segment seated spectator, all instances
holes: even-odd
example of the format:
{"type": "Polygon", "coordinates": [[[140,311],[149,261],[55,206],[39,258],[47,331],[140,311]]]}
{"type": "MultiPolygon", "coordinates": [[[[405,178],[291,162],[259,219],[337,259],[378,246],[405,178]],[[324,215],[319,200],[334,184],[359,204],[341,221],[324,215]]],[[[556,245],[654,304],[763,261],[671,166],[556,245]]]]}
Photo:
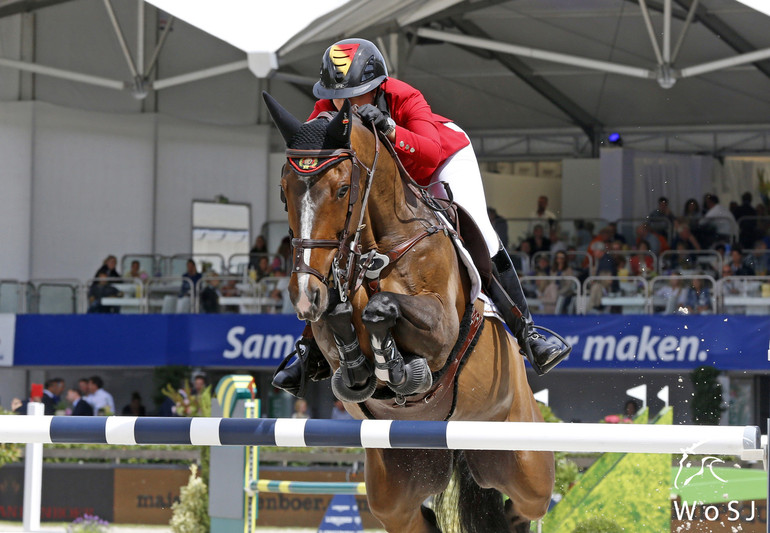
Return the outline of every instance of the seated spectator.
{"type": "MultiPolygon", "coordinates": [[[[256,281],[260,281],[260,280],[273,274],[274,268],[267,256],[263,256],[259,258],[257,263],[255,272],[256,274],[256,281]]],[[[280,266],[278,269],[279,273],[281,271],[280,266]]]]}
{"type": "Polygon", "coordinates": [[[539,195],[537,202],[537,207],[530,215],[529,219],[535,219],[530,223],[527,234],[532,235],[534,232],[534,225],[545,225],[550,226],[556,223],[557,216],[547,208],[548,206],[548,197],[544,195],[539,195]]]}
{"type": "Polygon", "coordinates": [[[536,224],[533,229],[533,233],[527,240],[530,245],[531,254],[533,255],[538,252],[545,251],[550,251],[551,243],[550,239],[546,238],[544,234],[544,228],[542,224],[536,224]]]}
{"type": "Polygon", "coordinates": [[[623,244],[623,245],[627,245],[627,241],[625,237],[620,233],[618,231],[616,222],[610,222],[607,226],[612,234],[610,238],[611,241],[617,241],[623,244]]]}
{"type": "MultiPolygon", "coordinates": [[[[574,281],[570,280],[558,280],[555,282],[558,290],[559,299],[555,311],[556,314],[574,314],[575,309],[574,305],[577,287],[574,281]]],[[[569,263],[567,253],[563,251],[560,251],[555,254],[551,272],[552,276],[568,276],[577,277],[577,273],[569,263]]]]}
{"type": "Polygon", "coordinates": [[[630,273],[634,276],[651,277],[654,273],[654,258],[651,254],[649,245],[646,240],[641,240],[635,254],[630,257],[629,263],[630,273]]]}
{"type": "Polygon", "coordinates": [[[582,250],[586,249],[594,238],[593,229],[594,231],[594,226],[592,222],[578,219],[574,223],[575,231],[576,229],[575,244],[576,248],[582,250]]]}
{"type": "Polygon", "coordinates": [[[680,309],[684,309],[684,302],[687,292],[683,286],[683,279],[676,275],[669,280],[668,285],[663,285],[655,289],[653,301],[655,312],[660,312],[664,314],[680,314],[680,309]]]}
{"type": "MultiPolygon", "coordinates": [[[[592,257],[594,266],[596,266],[600,258],[608,251],[614,231],[610,226],[606,226],[599,231],[599,232],[590,242],[588,245],[587,250],[588,255],[592,257]]],[[[585,262],[584,267],[588,267],[588,261],[585,262]]]]}
{"type": "Polygon", "coordinates": [[[145,280],[149,277],[146,271],[141,270],[140,261],[136,260],[132,260],[128,274],[125,277],[128,279],[132,279],[145,280]]]}
{"type": "MultiPolygon", "coordinates": [[[[707,193],[704,197],[704,208],[706,212],[700,220],[699,225],[713,231],[714,235],[714,240],[721,242],[729,243],[733,241],[736,236],[735,231],[737,225],[733,216],[729,210],[719,203],[719,198],[714,194],[707,193]]],[[[702,243],[707,246],[712,243],[705,243],[699,238],[702,243]]]]}
{"type": "Polygon", "coordinates": [[[673,225],[675,218],[670,209],[667,197],[661,196],[658,200],[657,208],[650,212],[647,217],[647,223],[651,231],[668,238],[669,232],[673,225]]]}
{"type": "Polygon", "coordinates": [[[273,272],[280,271],[286,273],[290,271],[293,261],[292,254],[291,237],[287,236],[282,239],[282,240],[277,249],[276,256],[271,265],[271,271],[273,272]]]}
{"type": "Polygon", "coordinates": [[[83,400],[79,389],[74,387],[67,390],[66,399],[70,404],[71,414],[73,416],[93,416],[94,412],[93,408],[87,401],[83,400]]]}
{"type": "Polygon", "coordinates": [[[674,227],[674,234],[671,245],[671,249],[680,249],[679,245],[682,244],[681,250],[701,250],[702,248],[699,242],[692,232],[690,226],[684,217],[683,217],[676,220],[674,227]]]}
{"type": "Polygon", "coordinates": [[[757,237],[757,211],[752,205],[752,194],[749,192],[744,192],[741,198],[741,204],[731,211],[735,219],[739,225],[739,243],[745,248],[750,248],[754,243],[757,237]]]}
{"type": "Polygon", "coordinates": [[[121,278],[120,274],[116,271],[117,262],[117,258],[113,255],[109,255],[104,259],[103,263],[95,273],[94,278],[98,278],[102,273],[106,274],[106,277],[113,278],[121,278]]]}
{"type": "Polygon", "coordinates": [[[89,287],[88,297],[89,305],[87,313],[119,313],[119,306],[106,306],[102,305],[102,299],[106,297],[122,297],[123,293],[109,283],[107,273],[102,272],[97,275],[97,280],[89,287]]]}
{"type": "Polygon", "coordinates": [[[770,274],[770,252],[768,252],[767,245],[764,240],[760,239],[753,244],[753,250],[745,259],[746,263],[753,269],[756,275],[761,276],[765,276],[770,274]]]}
{"type": "MultiPolygon", "coordinates": [[[[608,279],[601,279],[599,280],[594,280],[590,285],[588,299],[586,309],[587,314],[603,314],[609,312],[609,307],[602,303],[602,298],[609,296],[611,292],[612,280],[608,279]]],[[[598,276],[613,276],[612,272],[606,271],[599,271],[598,276]]]]}
{"type": "Polygon", "coordinates": [[[729,265],[734,276],[751,276],[755,275],[753,268],[745,262],[741,246],[737,244],[731,248],[729,265]]]}
{"type": "Polygon", "coordinates": [[[691,284],[686,293],[684,301],[684,306],[687,310],[687,314],[711,314],[713,311],[711,290],[705,284],[703,278],[695,278],[691,280],[691,284]]]}
{"type": "Polygon", "coordinates": [[[531,249],[530,244],[527,240],[523,240],[515,250],[520,253],[513,256],[512,260],[516,269],[520,276],[523,275],[529,275],[532,271],[530,260],[531,254],[531,249]]]}
{"type": "Polygon", "coordinates": [[[561,234],[558,224],[556,224],[551,227],[549,234],[549,239],[551,243],[550,251],[554,253],[561,251],[567,251],[568,246],[564,239],[565,235],[561,234]]]}
{"type": "Polygon", "coordinates": [[[309,414],[307,401],[303,399],[297,399],[294,404],[294,413],[292,414],[292,418],[308,419],[311,418],[309,414]]]}
{"type": "Polygon", "coordinates": [[[221,281],[218,274],[212,270],[205,277],[206,280],[204,288],[202,289],[199,297],[200,299],[201,310],[205,313],[219,313],[220,309],[219,298],[221,295],[219,288],[221,281]]]}
{"type": "Polygon", "coordinates": [[[682,213],[682,217],[686,220],[691,227],[691,229],[697,226],[698,222],[702,215],[702,213],[699,204],[696,199],[690,197],[685,203],[683,207],[682,213]]]}
{"type": "Polygon", "coordinates": [[[268,253],[266,240],[263,235],[258,235],[255,240],[254,244],[251,248],[249,252],[249,257],[248,270],[256,270],[258,262],[260,257],[264,256],[266,257],[268,253]]]}
{"type": "Polygon", "coordinates": [[[668,241],[664,236],[657,233],[651,232],[647,223],[643,223],[636,227],[636,238],[635,249],[639,249],[641,241],[647,241],[649,248],[656,256],[661,256],[661,253],[669,249],[668,241]]]}
{"type": "Polygon", "coordinates": [[[197,290],[197,283],[203,275],[198,272],[196,264],[192,259],[188,259],[186,265],[186,271],[183,275],[181,288],[179,293],[179,297],[188,296],[197,290]]]}
{"type": "Polygon", "coordinates": [[[124,416],[146,416],[146,411],[145,407],[142,403],[141,397],[139,392],[134,391],[131,397],[130,403],[124,406],[121,413],[124,416]]]}

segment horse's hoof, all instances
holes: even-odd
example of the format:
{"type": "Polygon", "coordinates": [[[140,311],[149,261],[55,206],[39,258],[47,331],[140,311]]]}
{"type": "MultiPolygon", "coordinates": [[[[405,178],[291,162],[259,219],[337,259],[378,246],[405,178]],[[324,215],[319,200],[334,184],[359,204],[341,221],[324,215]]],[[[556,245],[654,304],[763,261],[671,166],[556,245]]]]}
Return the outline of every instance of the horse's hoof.
{"type": "Polygon", "coordinates": [[[416,357],[405,364],[404,368],[406,377],[402,383],[398,385],[388,384],[391,389],[398,394],[405,396],[426,392],[433,386],[432,375],[426,359],[421,357],[416,357]]]}
{"type": "Polygon", "coordinates": [[[368,378],[364,385],[359,388],[351,388],[345,385],[341,369],[337,369],[331,379],[331,386],[335,397],[344,402],[357,403],[367,400],[372,396],[376,388],[377,381],[373,375],[368,378]]]}

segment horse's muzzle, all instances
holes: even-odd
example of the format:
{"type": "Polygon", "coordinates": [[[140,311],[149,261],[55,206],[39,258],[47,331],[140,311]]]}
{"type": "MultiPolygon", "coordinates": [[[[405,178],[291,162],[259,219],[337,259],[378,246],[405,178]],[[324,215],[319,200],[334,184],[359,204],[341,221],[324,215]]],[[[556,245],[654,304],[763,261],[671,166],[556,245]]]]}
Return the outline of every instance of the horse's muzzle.
{"type": "Polygon", "coordinates": [[[312,275],[305,273],[296,274],[297,284],[290,284],[290,296],[296,312],[299,319],[314,322],[320,319],[323,314],[327,309],[329,300],[327,287],[312,275]]]}

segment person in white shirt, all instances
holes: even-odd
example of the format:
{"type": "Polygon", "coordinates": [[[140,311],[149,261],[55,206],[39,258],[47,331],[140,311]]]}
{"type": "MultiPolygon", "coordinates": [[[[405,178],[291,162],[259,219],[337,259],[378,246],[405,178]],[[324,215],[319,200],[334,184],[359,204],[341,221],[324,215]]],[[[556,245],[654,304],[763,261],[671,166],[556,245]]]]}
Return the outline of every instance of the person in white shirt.
{"type": "Polygon", "coordinates": [[[737,224],[733,215],[729,209],[721,205],[717,196],[713,194],[706,194],[704,198],[704,207],[706,211],[704,215],[699,222],[700,225],[711,225],[719,238],[728,239],[734,239],[737,235],[737,224]]]}
{"type": "Polygon", "coordinates": [[[103,388],[104,382],[99,376],[95,375],[95,376],[90,377],[88,381],[90,394],[84,398],[93,408],[95,414],[116,414],[113,396],[103,388]]]}
{"type": "Polygon", "coordinates": [[[549,229],[556,223],[557,217],[555,213],[547,209],[548,203],[548,197],[544,195],[538,196],[537,209],[530,214],[530,221],[527,232],[527,236],[531,236],[533,233],[535,225],[541,225],[545,228],[549,229]]]}

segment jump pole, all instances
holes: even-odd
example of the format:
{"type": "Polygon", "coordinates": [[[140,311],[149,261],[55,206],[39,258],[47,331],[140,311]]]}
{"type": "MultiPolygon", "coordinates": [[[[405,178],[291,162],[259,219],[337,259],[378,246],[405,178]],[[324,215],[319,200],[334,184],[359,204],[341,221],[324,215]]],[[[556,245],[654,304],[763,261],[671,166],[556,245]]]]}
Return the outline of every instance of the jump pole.
{"type": "Polygon", "coordinates": [[[96,443],[122,445],[149,445],[153,444],[223,446],[349,447],[419,449],[510,450],[642,453],[676,453],[737,455],[746,460],[764,460],[766,455],[761,445],[759,428],[755,426],[679,426],[621,425],[570,423],[455,421],[444,422],[430,421],[285,419],[255,419],[136,417],[113,416],[107,417],[24,416],[2,415],[0,419],[0,443],[96,443]]]}

